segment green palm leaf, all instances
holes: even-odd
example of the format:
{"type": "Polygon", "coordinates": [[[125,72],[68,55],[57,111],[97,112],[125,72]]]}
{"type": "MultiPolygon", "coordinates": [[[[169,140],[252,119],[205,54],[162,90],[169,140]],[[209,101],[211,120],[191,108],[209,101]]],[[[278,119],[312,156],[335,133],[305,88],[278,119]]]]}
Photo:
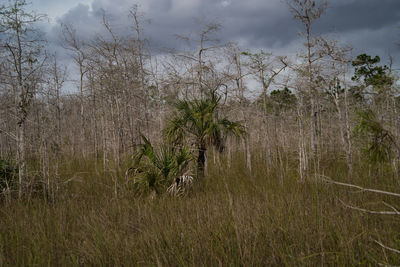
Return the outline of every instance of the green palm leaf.
{"type": "Polygon", "coordinates": [[[226,118],[218,119],[218,107],[221,97],[214,92],[212,92],[204,98],[191,100],[179,100],[175,105],[177,110],[173,118],[169,121],[165,131],[165,136],[174,144],[181,144],[186,141],[196,145],[198,152],[198,168],[200,171],[204,167],[205,159],[204,154],[206,151],[208,146],[213,146],[222,152],[225,140],[228,135],[233,135],[239,137],[243,137],[245,134],[245,127],[239,122],[232,122],[226,118]]]}

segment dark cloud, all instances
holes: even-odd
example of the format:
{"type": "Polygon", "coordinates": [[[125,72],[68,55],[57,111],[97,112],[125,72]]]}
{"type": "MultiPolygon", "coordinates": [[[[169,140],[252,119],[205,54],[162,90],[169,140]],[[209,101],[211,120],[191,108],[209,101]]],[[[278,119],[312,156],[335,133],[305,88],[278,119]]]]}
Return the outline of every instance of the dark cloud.
{"type": "MultiPolygon", "coordinates": [[[[224,42],[232,41],[237,42],[247,49],[256,48],[284,51],[302,43],[298,33],[303,30],[302,25],[295,21],[286,6],[284,0],[267,1],[263,0],[184,0],[136,0],[140,11],[144,13],[146,18],[151,19],[151,23],[144,26],[146,36],[155,48],[182,48],[184,44],[181,40],[176,39],[176,34],[190,34],[194,35],[200,31],[202,24],[198,21],[213,21],[221,23],[223,27],[218,37],[224,42]]],[[[313,26],[314,33],[329,34],[334,33],[337,38],[356,47],[358,51],[372,52],[383,55],[389,51],[396,56],[400,53],[394,42],[400,39],[397,28],[400,24],[400,0],[332,0],[325,14],[313,26]]],[[[109,17],[116,31],[122,34],[133,34],[131,27],[133,22],[128,18],[128,11],[133,5],[133,1],[123,0],[94,0],[91,6],[79,5],[65,13],[59,20],[73,23],[82,34],[88,37],[102,29],[100,22],[104,10],[109,17]]]]}
{"type": "Polygon", "coordinates": [[[328,8],[326,15],[322,17],[321,22],[318,27],[322,32],[332,28],[337,31],[342,32],[367,29],[372,30],[380,29],[384,27],[390,27],[400,22],[400,0],[357,0],[347,2],[349,3],[333,4],[328,8]]]}

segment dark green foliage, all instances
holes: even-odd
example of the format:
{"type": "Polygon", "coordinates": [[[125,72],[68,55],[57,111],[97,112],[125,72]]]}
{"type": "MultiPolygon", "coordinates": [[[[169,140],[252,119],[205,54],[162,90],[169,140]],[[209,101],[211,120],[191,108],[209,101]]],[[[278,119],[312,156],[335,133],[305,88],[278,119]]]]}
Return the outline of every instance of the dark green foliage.
{"type": "Polygon", "coordinates": [[[142,135],[143,145],[141,145],[135,159],[135,165],[139,167],[141,171],[136,173],[134,182],[139,192],[144,193],[154,191],[160,194],[164,192],[166,187],[171,184],[174,179],[186,171],[189,163],[192,159],[192,156],[188,148],[184,146],[180,147],[176,147],[162,143],[159,148],[154,148],[150,141],[146,137],[142,135]]]}
{"type": "Polygon", "coordinates": [[[334,79],[330,81],[327,85],[327,93],[330,95],[342,95],[344,93],[344,89],[341,84],[339,80],[336,76],[334,79]]]}
{"type": "Polygon", "coordinates": [[[354,130],[355,137],[358,139],[362,146],[362,151],[366,158],[370,163],[381,163],[388,162],[393,156],[393,150],[395,146],[394,136],[387,130],[384,127],[373,112],[373,111],[369,109],[367,110],[358,112],[358,124],[354,130]]]}
{"type": "Polygon", "coordinates": [[[356,103],[361,103],[359,104],[365,103],[364,88],[360,86],[353,86],[349,89],[349,93],[353,102],[356,103]]]}
{"type": "Polygon", "coordinates": [[[272,105],[280,110],[285,110],[292,109],[295,107],[296,103],[297,100],[295,95],[286,87],[282,90],[273,90],[270,95],[270,99],[272,103],[272,105]]]}
{"type": "Polygon", "coordinates": [[[258,53],[252,53],[247,51],[243,51],[241,54],[250,58],[251,64],[251,68],[258,71],[262,70],[266,70],[267,66],[268,68],[268,63],[266,63],[267,59],[272,56],[272,53],[265,52],[262,50],[258,53]]]}
{"type": "Polygon", "coordinates": [[[388,70],[389,70],[387,66],[376,66],[380,61],[380,57],[376,55],[373,59],[371,56],[365,54],[360,54],[351,64],[355,67],[355,72],[352,80],[358,81],[362,80],[367,87],[372,86],[376,88],[382,87],[386,85],[393,85],[393,78],[388,75],[388,70]]]}
{"type": "Polygon", "coordinates": [[[15,180],[17,176],[18,172],[18,168],[16,164],[11,160],[6,158],[0,158],[0,192],[6,189],[10,188],[15,185],[16,181],[15,180]]]}
{"type": "Polygon", "coordinates": [[[197,160],[199,175],[202,177],[205,163],[205,155],[206,151],[209,146],[215,146],[221,153],[224,148],[224,142],[227,135],[232,134],[239,137],[245,135],[245,127],[239,122],[233,122],[225,118],[219,118],[218,113],[218,108],[221,97],[215,92],[211,92],[206,97],[192,100],[179,100],[175,105],[177,111],[174,116],[169,122],[165,130],[165,134],[170,141],[175,145],[187,142],[193,143],[198,153],[197,160]]]}
{"type": "Polygon", "coordinates": [[[259,95],[261,96],[253,103],[261,110],[262,110],[266,108],[267,113],[273,113],[277,115],[279,115],[280,112],[294,109],[296,106],[297,99],[296,95],[291,92],[286,86],[284,89],[280,90],[274,90],[267,96],[266,101],[266,105],[264,105],[264,99],[263,95],[259,95]]]}

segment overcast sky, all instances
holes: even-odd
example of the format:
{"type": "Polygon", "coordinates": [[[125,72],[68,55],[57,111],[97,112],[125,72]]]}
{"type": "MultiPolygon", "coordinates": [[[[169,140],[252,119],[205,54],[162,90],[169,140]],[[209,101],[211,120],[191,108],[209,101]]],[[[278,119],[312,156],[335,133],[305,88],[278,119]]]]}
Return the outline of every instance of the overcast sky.
{"type": "MultiPolygon", "coordinates": [[[[163,48],[178,48],[182,45],[182,41],[176,39],[175,34],[183,34],[196,33],[199,29],[200,21],[211,21],[220,23],[223,27],[219,34],[219,38],[224,42],[232,41],[238,43],[242,49],[262,49],[282,54],[299,52],[302,42],[298,33],[303,30],[302,26],[294,20],[283,0],[63,0],[32,0],[33,8],[37,11],[48,14],[51,24],[45,28],[51,41],[55,41],[57,37],[57,24],[61,21],[73,23],[77,29],[87,36],[99,30],[99,22],[102,8],[112,19],[113,24],[120,32],[128,32],[130,23],[127,17],[127,12],[133,4],[139,4],[139,9],[151,22],[144,27],[146,35],[154,47],[163,48]]],[[[400,48],[396,43],[400,42],[400,0],[330,0],[328,9],[321,19],[315,22],[313,29],[314,34],[328,34],[353,47],[355,55],[363,52],[374,55],[379,54],[384,61],[390,53],[398,64],[400,60],[400,48]]]]}

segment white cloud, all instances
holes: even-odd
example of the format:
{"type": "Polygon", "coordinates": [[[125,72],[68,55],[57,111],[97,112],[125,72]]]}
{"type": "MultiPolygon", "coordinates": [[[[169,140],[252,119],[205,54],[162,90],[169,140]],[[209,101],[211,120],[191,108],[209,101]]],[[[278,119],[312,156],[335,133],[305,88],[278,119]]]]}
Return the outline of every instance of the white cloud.
{"type": "Polygon", "coordinates": [[[92,1],[93,0],[66,0],[62,1],[50,0],[34,0],[36,1],[32,1],[32,9],[39,12],[39,13],[43,13],[47,15],[52,23],[55,23],[57,17],[60,17],[66,13],[70,9],[75,7],[80,4],[86,5],[90,6],[92,1]]]}
{"type": "Polygon", "coordinates": [[[232,4],[231,3],[230,1],[229,1],[225,0],[221,2],[221,6],[223,7],[227,7],[232,4]]]}

